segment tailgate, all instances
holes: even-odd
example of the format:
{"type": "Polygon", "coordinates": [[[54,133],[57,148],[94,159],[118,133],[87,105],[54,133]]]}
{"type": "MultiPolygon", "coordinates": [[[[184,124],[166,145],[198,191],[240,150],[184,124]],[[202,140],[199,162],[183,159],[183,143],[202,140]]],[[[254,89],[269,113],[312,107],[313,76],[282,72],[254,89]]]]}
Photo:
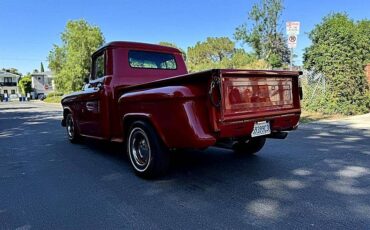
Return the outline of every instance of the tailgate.
{"type": "Polygon", "coordinates": [[[248,119],[251,118],[264,118],[269,115],[274,116],[294,112],[300,112],[298,89],[298,72],[267,72],[248,73],[244,73],[241,71],[221,72],[221,86],[222,104],[221,119],[223,122],[248,119]]]}

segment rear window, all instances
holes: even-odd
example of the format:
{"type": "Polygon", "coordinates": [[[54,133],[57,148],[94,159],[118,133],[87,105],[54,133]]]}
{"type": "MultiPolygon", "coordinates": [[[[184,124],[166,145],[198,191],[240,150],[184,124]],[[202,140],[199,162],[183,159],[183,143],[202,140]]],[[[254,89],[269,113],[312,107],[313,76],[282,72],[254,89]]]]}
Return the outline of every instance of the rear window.
{"type": "Polygon", "coordinates": [[[174,55],[170,54],[157,52],[139,51],[129,51],[129,63],[131,67],[136,68],[160,69],[162,69],[175,70],[177,67],[174,55]]]}

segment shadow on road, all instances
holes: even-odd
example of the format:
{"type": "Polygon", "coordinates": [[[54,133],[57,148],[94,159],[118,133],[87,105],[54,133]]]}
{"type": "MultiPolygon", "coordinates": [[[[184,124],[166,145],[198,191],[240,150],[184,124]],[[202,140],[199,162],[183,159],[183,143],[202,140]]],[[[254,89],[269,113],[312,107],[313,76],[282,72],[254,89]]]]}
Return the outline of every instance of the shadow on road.
{"type": "MultiPolygon", "coordinates": [[[[353,129],[346,125],[323,124],[317,125],[308,125],[296,132],[292,132],[287,140],[270,140],[264,149],[256,156],[246,157],[235,156],[232,151],[216,148],[210,148],[205,151],[190,150],[174,152],[171,159],[171,169],[169,175],[156,181],[150,181],[151,185],[140,193],[144,195],[156,197],[163,197],[187,209],[202,213],[209,212],[215,217],[222,219],[227,215],[249,224],[265,227],[278,223],[284,226],[288,222],[293,226],[301,226],[302,222],[307,226],[334,227],[339,228],[347,226],[368,226],[370,222],[370,153],[369,142],[370,134],[368,129],[353,129]]],[[[98,142],[89,142],[84,144],[95,150],[95,154],[101,154],[118,160],[125,164],[129,164],[127,157],[122,157],[122,146],[98,142]]],[[[129,174],[134,175],[131,170],[125,170],[120,173],[129,174]]]]}
{"type": "Polygon", "coordinates": [[[0,111],[17,110],[19,110],[32,109],[37,108],[35,107],[20,107],[15,106],[11,107],[1,108],[0,111]]]}
{"type": "MultiPolygon", "coordinates": [[[[186,222],[190,226],[199,227],[206,223],[209,228],[273,227],[278,228],[316,227],[321,228],[367,228],[370,224],[370,150],[369,146],[370,134],[369,129],[355,129],[345,124],[309,124],[290,134],[286,140],[268,140],[267,144],[257,156],[249,157],[238,157],[229,150],[210,148],[205,151],[190,150],[174,152],[171,157],[171,169],[168,175],[160,179],[152,181],[143,180],[135,176],[123,151],[123,145],[85,139],[81,144],[70,144],[66,138],[65,131],[60,125],[61,111],[41,112],[19,111],[0,113],[0,175],[4,178],[11,178],[26,170],[28,174],[48,172],[56,178],[73,178],[73,185],[87,195],[94,191],[105,198],[104,202],[115,201],[109,205],[126,204],[120,208],[135,207],[140,215],[146,216],[159,228],[167,226],[164,217],[174,220],[173,227],[181,227],[186,222]],[[70,176],[62,176],[70,172],[74,173],[70,176]],[[22,143],[19,139],[28,140],[22,143]]],[[[73,187],[66,192],[72,192],[77,189],[73,187]]]]}

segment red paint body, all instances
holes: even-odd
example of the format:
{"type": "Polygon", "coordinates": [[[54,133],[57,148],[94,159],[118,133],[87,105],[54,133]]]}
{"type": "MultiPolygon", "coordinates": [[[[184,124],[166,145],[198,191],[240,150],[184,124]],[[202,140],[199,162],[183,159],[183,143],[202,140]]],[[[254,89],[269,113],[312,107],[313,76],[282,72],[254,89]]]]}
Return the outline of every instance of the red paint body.
{"type": "MultiPolygon", "coordinates": [[[[206,148],[225,138],[250,136],[253,128],[254,122],[266,120],[270,121],[272,132],[292,130],[297,127],[301,111],[299,94],[298,81],[299,72],[289,71],[219,70],[212,70],[196,73],[188,74],[180,51],[176,49],[162,46],[129,42],[113,42],[104,46],[93,55],[93,63],[97,56],[103,54],[105,71],[104,76],[90,81],[88,89],[65,96],[62,101],[65,117],[67,113],[71,113],[76,121],[78,129],[80,135],[114,141],[124,141],[131,122],[140,119],[145,119],[153,125],[167,147],[172,148],[206,148]],[[132,68],[129,64],[128,55],[129,50],[136,50],[159,52],[173,54],[177,64],[177,68],[173,70],[149,69],[132,68]]],[[[94,68],[93,64],[92,73],[94,79],[94,68]]]]}

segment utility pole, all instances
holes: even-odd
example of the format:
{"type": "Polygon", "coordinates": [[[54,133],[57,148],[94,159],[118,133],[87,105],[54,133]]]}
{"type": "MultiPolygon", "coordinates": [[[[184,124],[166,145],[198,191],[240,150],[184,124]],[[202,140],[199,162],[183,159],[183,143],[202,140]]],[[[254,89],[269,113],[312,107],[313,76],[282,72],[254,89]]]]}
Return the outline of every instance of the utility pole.
{"type": "Polygon", "coordinates": [[[294,53],[293,55],[294,50],[292,47],[290,50],[290,69],[292,72],[293,68],[293,61],[294,53]]]}

